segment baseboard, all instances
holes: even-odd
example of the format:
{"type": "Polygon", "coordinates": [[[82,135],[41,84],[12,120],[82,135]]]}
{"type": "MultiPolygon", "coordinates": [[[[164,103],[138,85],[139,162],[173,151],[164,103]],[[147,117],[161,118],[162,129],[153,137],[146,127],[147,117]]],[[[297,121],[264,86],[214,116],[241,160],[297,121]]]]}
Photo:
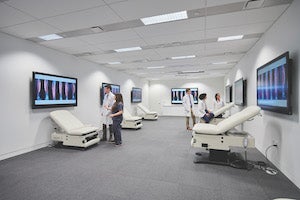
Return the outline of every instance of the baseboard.
{"type": "Polygon", "coordinates": [[[50,142],[45,142],[47,143],[43,143],[35,145],[31,147],[21,149],[11,152],[10,152],[0,155],[0,161],[3,160],[13,157],[26,153],[46,147],[50,144],[52,143],[50,142]]]}

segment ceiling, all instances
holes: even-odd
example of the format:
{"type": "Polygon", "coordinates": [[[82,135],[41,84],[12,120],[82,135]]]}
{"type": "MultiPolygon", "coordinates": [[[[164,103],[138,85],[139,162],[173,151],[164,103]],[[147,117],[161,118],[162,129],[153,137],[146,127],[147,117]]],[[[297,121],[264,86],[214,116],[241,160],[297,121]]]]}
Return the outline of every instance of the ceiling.
{"type": "Polygon", "coordinates": [[[118,71],[150,80],[195,79],[211,77],[221,77],[226,75],[237,63],[255,44],[289,6],[292,0],[252,0],[248,1],[234,0],[83,0],[0,0],[0,31],[14,36],[35,42],[40,45],[60,51],[99,64],[99,68],[103,67],[112,68],[118,71]],[[145,26],[139,18],[148,17],[182,11],[187,10],[188,19],[145,26]],[[45,41],[37,37],[54,33],[64,37],[61,39],[45,41]],[[243,39],[228,41],[218,42],[218,37],[233,36],[236,35],[244,35],[243,39]],[[117,53],[113,50],[117,49],[140,46],[143,50],[117,53]],[[196,55],[192,58],[171,60],[172,57],[196,55]],[[107,64],[112,62],[120,62],[120,64],[107,64]]]}

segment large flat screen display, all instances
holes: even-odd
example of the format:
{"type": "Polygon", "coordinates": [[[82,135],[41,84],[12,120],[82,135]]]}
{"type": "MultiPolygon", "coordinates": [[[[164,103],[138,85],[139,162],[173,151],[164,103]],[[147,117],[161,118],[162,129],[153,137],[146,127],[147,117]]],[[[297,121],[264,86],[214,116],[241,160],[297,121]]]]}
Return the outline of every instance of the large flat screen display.
{"type": "MultiPolygon", "coordinates": [[[[186,92],[186,88],[172,88],[171,91],[171,103],[174,104],[182,104],[183,102],[183,97],[184,97],[186,92]]],[[[198,88],[190,88],[191,90],[191,94],[193,95],[194,99],[194,103],[197,104],[198,104],[198,88]]]]}
{"type": "Polygon", "coordinates": [[[131,102],[134,103],[141,103],[142,101],[142,90],[141,88],[137,88],[133,87],[131,93],[131,102]]]}
{"type": "Polygon", "coordinates": [[[50,74],[41,73],[37,72],[33,72],[32,84],[33,88],[32,97],[32,108],[43,108],[60,107],[73,106],[77,106],[77,79],[75,78],[68,77],[50,74]]]}
{"type": "Polygon", "coordinates": [[[246,97],[246,80],[243,80],[242,78],[240,79],[236,81],[235,80],[234,87],[234,101],[235,105],[243,106],[245,105],[246,97]]]}
{"type": "Polygon", "coordinates": [[[109,84],[110,86],[111,84],[111,92],[114,94],[120,93],[120,85],[107,83],[102,83],[102,87],[100,89],[100,101],[101,105],[103,105],[103,101],[105,94],[105,89],[104,91],[105,86],[109,84]]]}
{"type": "Polygon", "coordinates": [[[290,66],[289,53],[287,52],[269,62],[262,66],[257,69],[257,105],[263,109],[286,114],[292,114],[291,103],[291,97],[290,99],[291,89],[290,66]]]}
{"type": "Polygon", "coordinates": [[[225,87],[225,99],[226,103],[228,103],[232,102],[232,86],[229,85],[225,87]]]}

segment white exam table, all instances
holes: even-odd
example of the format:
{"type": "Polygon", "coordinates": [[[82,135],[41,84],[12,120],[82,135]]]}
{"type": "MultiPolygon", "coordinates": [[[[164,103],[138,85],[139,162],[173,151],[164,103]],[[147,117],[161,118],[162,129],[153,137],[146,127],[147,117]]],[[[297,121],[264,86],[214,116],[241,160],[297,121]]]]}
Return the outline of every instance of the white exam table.
{"type": "Polygon", "coordinates": [[[55,127],[55,132],[51,134],[51,139],[54,141],[62,142],[63,145],[68,146],[82,147],[85,148],[97,143],[99,143],[100,139],[98,133],[98,127],[94,127],[90,125],[85,125],[67,110],[58,110],[56,111],[52,111],[50,114],[50,118],[52,119],[56,126],[55,127]]]}
{"type": "Polygon", "coordinates": [[[202,160],[199,156],[197,160],[193,161],[196,163],[201,163],[224,164],[230,164],[228,158],[230,151],[231,147],[255,148],[255,141],[253,137],[249,134],[243,131],[231,130],[235,127],[242,124],[244,122],[251,119],[260,113],[260,107],[256,106],[250,106],[239,112],[234,114],[215,125],[216,124],[197,123],[193,128],[193,137],[191,141],[192,147],[200,148],[204,148],[205,150],[209,150],[209,154],[201,153],[202,160]]]}
{"type": "Polygon", "coordinates": [[[123,111],[123,120],[121,124],[122,129],[123,128],[134,129],[138,129],[142,127],[143,126],[142,122],[142,118],[138,116],[133,116],[129,113],[127,109],[124,108],[123,111]]]}
{"type": "Polygon", "coordinates": [[[142,117],[143,119],[150,120],[157,120],[158,118],[158,113],[153,111],[148,111],[150,110],[141,104],[138,104],[137,107],[137,112],[138,116],[142,117]]]}

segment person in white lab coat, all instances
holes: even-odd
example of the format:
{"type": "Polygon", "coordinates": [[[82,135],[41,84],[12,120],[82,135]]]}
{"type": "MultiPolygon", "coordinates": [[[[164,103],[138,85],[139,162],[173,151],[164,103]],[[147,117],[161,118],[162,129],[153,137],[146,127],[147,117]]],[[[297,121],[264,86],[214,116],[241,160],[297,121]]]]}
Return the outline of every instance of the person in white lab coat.
{"type": "MultiPolygon", "coordinates": [[[[223,100],[221,98],[219,93],[216,93],[215,95],[215,99],[213,104],[214,106],[214,111],[218,110],[219,109],[224,106],[225,106],[225,104],[223,100]]],[[[223,114],[221,114],[215,117],[216,118],[222,118],[223,116],[223,114]]]]}
{"type": "Polygon", "coordinates": [[[207,108],[206,100],[207,98],[207,94],[205,93],[203,93],[199,95],[199,99],[200,99],[198,107],[199,117],[205,121],[205,123],[209,123],[212,118],[214,118],[214,114],[207,108]]]}
{"type": "Polygon", "coordinates": [[[187,130],[191,130],[191,127],[189,125],[189,118],[191,117],[193,121],[193,126],[195,125],[196,121],[195,116],[193,111],[194,109],[194,98],[192,94],[191,95],[191,90],[192,89],[188,88],[186,89],[186,93],[184,97],[183,98],[183,103],[186,119],[186,128],[187,130]]]}
{"type": "Polygon", "coordinates": [[[111,91],[111,85],[106,85],[104,88],[105,96],[104,94],[103,105],[101,111],[101,115],[104,119],[103,120],[103,135],[100,141],[107,141],[107,126],[109,129],[109,142],[114,142],[113,139],[113,128],[112,126],[113,122],[111,116],[110,118],[111,110],[111,109],[115,101],[115,96],[111,91]]]}

